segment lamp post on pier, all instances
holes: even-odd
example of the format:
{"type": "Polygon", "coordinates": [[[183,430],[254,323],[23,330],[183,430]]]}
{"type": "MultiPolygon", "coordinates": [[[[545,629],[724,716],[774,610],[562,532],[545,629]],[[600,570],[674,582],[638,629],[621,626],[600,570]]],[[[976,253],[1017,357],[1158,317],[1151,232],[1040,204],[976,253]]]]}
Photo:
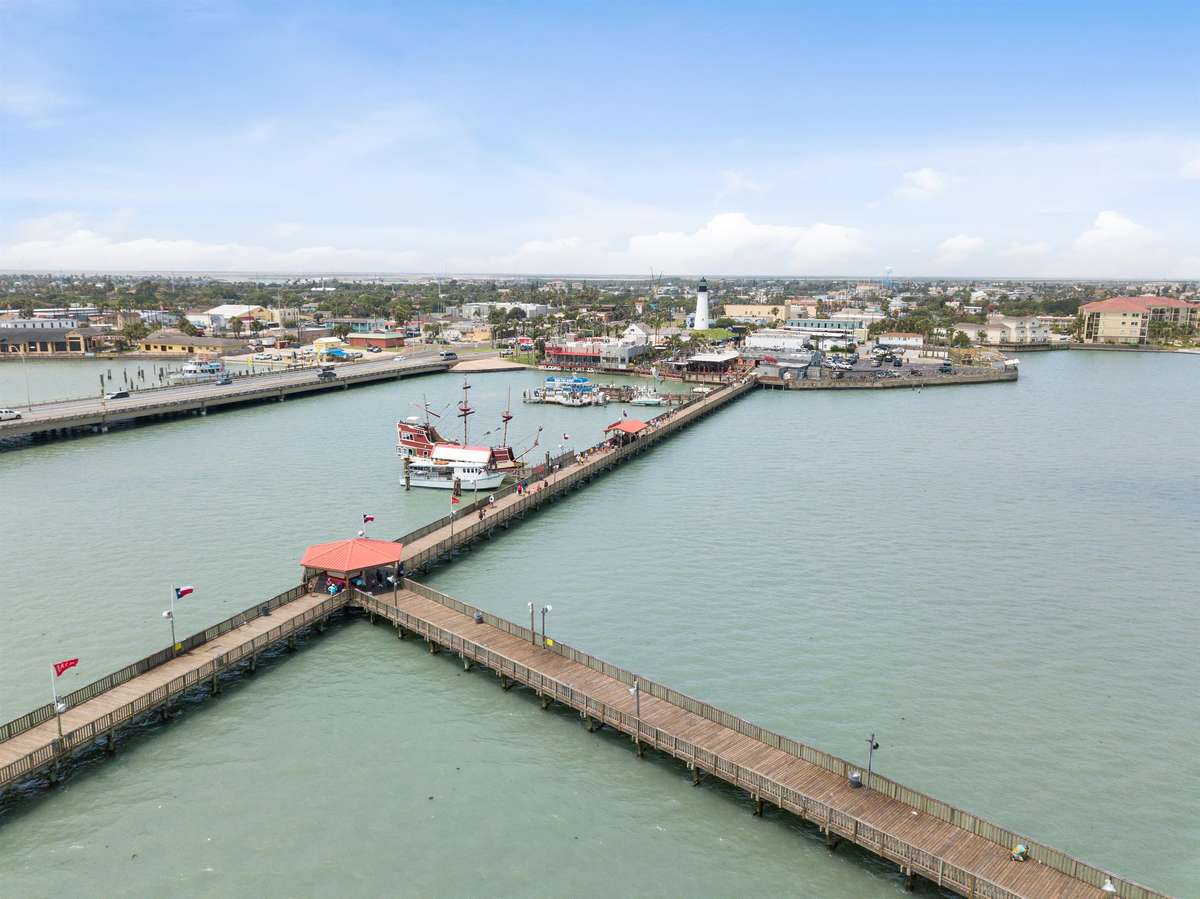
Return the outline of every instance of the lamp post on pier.
{"type": "Polygon", "coordinates": [[[542,638],[542,645],[545,646],[546,642],[546,615],[553,610],[551,604],[547,604],[541,608],[542,638]]]}
{"type": "Polygon", "coordinates": [[[871,789],[871,778],[873,758],[873,752],[879,748],[879,744],[876,740],[874,731],[867,740],[869,748],[868,773],[866,786],[871,789]]]}
{"type": "Polygon", "coordinates": [[[533,601],[528,601],[527,605],[530,615],[530,620],[531,624],[530,628],[531,634],[531,643],[536,645],[535,611],[533,601]]]}

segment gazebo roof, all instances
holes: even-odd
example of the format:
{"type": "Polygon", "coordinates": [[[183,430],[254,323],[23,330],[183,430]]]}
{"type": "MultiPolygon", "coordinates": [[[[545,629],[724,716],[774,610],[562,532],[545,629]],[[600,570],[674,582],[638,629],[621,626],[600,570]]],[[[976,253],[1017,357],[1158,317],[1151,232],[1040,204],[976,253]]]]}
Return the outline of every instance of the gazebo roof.
{"type": "Polygon", "coordinates": [[[371,568],[395,564],[401,560],[403,545],[395,542],[365,538],[354,538],[309,546],[300,563],[305,568],[318,569],[341,574],[347,574],[371,568]]]}
{"type": "Polygon", "coordinates": [[[612,424],[605,428],[605,433],[616,431],[630,435],[635,435],[648,427],[647,423],[639,420],[626,418],[612,424]]]}

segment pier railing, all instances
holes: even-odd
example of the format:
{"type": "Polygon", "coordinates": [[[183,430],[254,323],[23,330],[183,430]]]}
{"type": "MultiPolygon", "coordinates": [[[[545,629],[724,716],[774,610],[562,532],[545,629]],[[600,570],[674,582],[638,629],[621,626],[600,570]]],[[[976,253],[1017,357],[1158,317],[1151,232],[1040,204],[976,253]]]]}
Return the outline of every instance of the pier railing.
{"type": "MultiPolygon", "coordinates": [[[[507,656],[409,614],[388,603],[356,590],[351,600],[365,609],[464,656],[627,734],[652,747],[709,772],[835,834],[840,835],[938,884],[981,899],[1021,899],[1020,894],[954,865],[937,856],[759,772],[696,745],[527,666],[507,656]]],[[[529,629],[487,613],[419,584],[408,582],[406,588],[469,616],[479,612],[487,624],[525,640],[537,640],[529,629]]],[[[630,684],[634,675],[556,642],[548,650],[576,661],[630,684]]],[[[675,698],[685,699],[693,706],[708,709],[712,707],[638,677],[640,689],[653,694],[679,705],[675,698]]],[[[1161,894],[1146,892],[1146,899],[1161,894]]],[[[1127,894],[1142,899],[1142,894],[1127,894]]]]}
{"type": "MultiPolygon", "coordinates": [[[[177,654],[188,651],[214,639],[243,624],[260,616],[263,610],[270,611],[303,596],[307,592],[304,585],[299,585],[224,620],[202,631],[183,638],[178,652],[169,647],[160,650],[86,685],[60,697],[60,701],[71,707],[95,697],[174,658],[177,654]]],[[[0,726],[0,742],[7,740],[54,717],[54,708],[51,702],[0,726]]]]}
{"type": "MultiPolygon", "coordinates": [[[[980,817],[872,772],[869,779],[857,764],[763,728],[719,708],[557,641],[544,648],[631,686],[636,679],[642,692],[660,699],[845,778],[853,771],[859,771],[867,787],[931,816],[1007,848],[1024,843],[1031,859],[1098,888],[1110,879],[1123,899],[1168,899],[1164,894],[1126,879],[980,817]]],[[[475,607],[417,582],[406,580],[404,588],[471,618],[479,613],[486,624],[526,641],[537,641],[537,635],[528,628],[475,607]]],[[[829,809],[821,803],[781,785],[755,791],[776,798],[781,796],[791,804],[780,805],[816,821],[808,809],[814,805],[829,809]]],[[[953,866],[942,865],[943,870],[925,868],[921,873],[935,881],[970,886],[966,881],[939,880],[953,875],[953,866]]],[[[974,895],[1007,899],[1016,895],[994,884],[990,885],[1001,892],[984,892],[977,886],[974,895]]],[[[760,777],[756,773],[722,760],[739,777],[760,777]]],[[[354,600],[368,608],[378,601],[358,592],[354,600]]],[[[852,820],[841,812],[831,811],[835,822],[839,816],[852,820]]],[[[858,833],[872,829],[860,821],[858,833]]],[[[649,733],[650,726],[642,722],[643,733],[649,733]]],[[[633,717],[612,709],[612,714],[633,717]]],[[[716,772],[717,768],[706,763],[705,767],[716,772]]]]}
{"type": "MultiPolygon", "coordinates": [[[[309,626],[344,605],[346,597],[339,594],[263,633],[247,643],[236,647],[179,676],[147,693],[141,695],[98,718],[63,734],[61,740],[57,739],[13,763],[0,767],[0,785],[38,769],[65,753],[85,746],[129,720],[160,705],[169,699],[228,669],[248,656],[252,656],[284,638],[309,626]]],[[[115,677],[149,660],[163,656],[162,651],[109,677],[115,677]]],[[[207,632],[223,627],[222,633],[227,632],[226,621],[207,632]]],[[[260,605],[264,606],[288,594],[282,594],[260,605]]],[[[167,656],[154,664],[161,664],[174,656],[167,656]]],[[[105,678],[82,690],[88,689],[109,679],[105,678]]],[[[302,589],[293,599],[305,594],[302,589]]],[[[118,684],[113,683],[103,689],[110,689],[118,684]]]]}

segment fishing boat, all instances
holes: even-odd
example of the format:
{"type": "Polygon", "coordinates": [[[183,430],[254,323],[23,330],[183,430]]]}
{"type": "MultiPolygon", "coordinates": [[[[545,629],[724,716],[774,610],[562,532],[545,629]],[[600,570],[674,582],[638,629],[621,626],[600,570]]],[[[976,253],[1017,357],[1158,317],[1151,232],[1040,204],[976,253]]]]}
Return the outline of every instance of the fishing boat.
{"type": "Polygon", "coordinates": [[[447,440],[437,431],[432,419],[441,417],[429,408],[428,402],[424,402],[425,420],[415,415],[397,423],[398,442],[397,451],[404,462],[405,469],[400,481],[409,485],[444,489],[489,490],[500,487],[506,476],[522,468],[521,458],[538,444],[539,429],[530,448],[518,455],[507,443],[508,425],[513,416],[507,407],[502,414],[502,442],[496,446],[469,445],[468,417],[474,413],[468,402],[469,383],[464,379],[462,400],[457,407],[457,416],[463,419],[463,438],[461,443],[447,440]]]}
{"type": "Polygon", "coordinates": [[[590,379],[581,377],[547,377],[542,388],[523,392],[523,402],[535,404],[554,404],[571,407],[604,406],[608,401],[603,391],[590,379]]]}
{"type": "Polygon", "coordinates": [[[225,374],[224,363],[218,359],[209,361],[188,361],[178,371],[172,372],[170,376],[172,383],[179,384],[202,383],[216,380],[225,374]]]}
{"type": "Polygon", "coordinates": [[[662,406],[665,402],[665,398],[649,388],[639,387],[635,392],[633,397],[629,401],[630,404],[636,406],[662,406]]]}

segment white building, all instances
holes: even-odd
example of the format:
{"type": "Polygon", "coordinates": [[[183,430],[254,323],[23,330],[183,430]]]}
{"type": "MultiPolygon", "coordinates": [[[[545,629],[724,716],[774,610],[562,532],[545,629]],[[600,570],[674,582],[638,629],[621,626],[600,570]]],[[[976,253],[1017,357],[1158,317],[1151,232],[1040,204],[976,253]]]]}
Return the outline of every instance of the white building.
{"type": "Polygon", "coordinates": [[[964,333],[974,342],[988,345],[1009,344],[1025,345],[1050,343],[1051,333],[1047,324],[1036,317],[991,316],[985,324],[966,322],[956,324],[955,329],[964,333]]]}
{"type": "Polygon", "coordinates": [[[811,336],[806,332],[789,328],[784,329],[760,329],[748,335],[743,343],[747,349],[783,353],[799,353],[804,351],[806,344],[811,343],[811,336]]]}
{"type": "Polygon", "coordinates": [[[885,332],[880,334],[877,340],[878,345],[885,346],[908,348],[921,348],[924,344],[923,334],[909,332],[885,332]]]}

